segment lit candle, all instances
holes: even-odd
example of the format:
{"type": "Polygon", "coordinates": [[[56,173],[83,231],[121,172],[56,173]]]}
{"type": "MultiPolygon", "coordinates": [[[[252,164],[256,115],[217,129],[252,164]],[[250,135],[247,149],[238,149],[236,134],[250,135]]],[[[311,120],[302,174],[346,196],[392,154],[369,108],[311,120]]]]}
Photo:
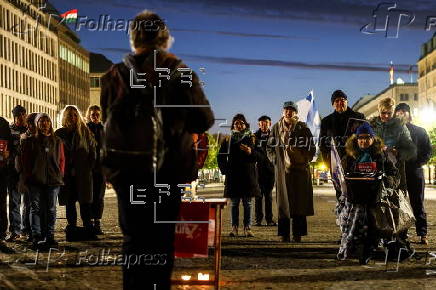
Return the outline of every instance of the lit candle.
{"type": "Polygon", "coordinates": [[[201,281],[208,281],[209,279],[209,274],[198,273],[198,280],[201,281]]]}

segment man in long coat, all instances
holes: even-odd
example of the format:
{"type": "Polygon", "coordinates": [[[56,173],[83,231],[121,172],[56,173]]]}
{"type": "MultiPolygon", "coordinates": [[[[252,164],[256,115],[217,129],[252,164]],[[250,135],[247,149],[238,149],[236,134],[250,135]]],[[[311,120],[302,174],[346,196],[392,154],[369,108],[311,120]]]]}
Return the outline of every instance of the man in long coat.
{"type": "Polygon", "coordinates": [[[278,210],[278,234],[284,242],[290,242],[290,229],[292,220],[293,242],[301,242],[301,237],[307,235],[307,222],[306,217],[314,215],[313,202],[313,190],[309,162],[312,160],[316,150],[311,133],[304,122],[299,122],[297,116],[298,108],[296,104],[290,101],[284,103],[282,117],[272,128],[267,148],[268,157],[275,166],[275,171],[276,187],[278,210]]]}
{"type": "Polygon", "coordinates": [[[261,226],[264,215],[263,206],[263,199],[265,202],[265,217],[267,226],[275,226],[278,224],[273,220],[272,191],[275,183],[274,174],[274,166],[269,160],[266,152],[267,142],[271,133],[270,127],[271,125],[271,118],[265,115],[259,118],[258,121],[259,128],[255,133],[256,141],[256,149],[259,153],[260,158],[257,162],[258,178],[261,196],[255,198],[255,206],[256,226],[261,226]]]}

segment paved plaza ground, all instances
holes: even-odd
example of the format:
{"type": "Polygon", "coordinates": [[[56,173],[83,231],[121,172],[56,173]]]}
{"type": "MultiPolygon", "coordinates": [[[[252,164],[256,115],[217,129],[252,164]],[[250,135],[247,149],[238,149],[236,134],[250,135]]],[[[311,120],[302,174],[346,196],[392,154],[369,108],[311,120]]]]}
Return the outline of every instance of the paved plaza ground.
{"type": "MultiPolygon", "coordinates": [[[[436,220],[436,202],[433,198],[426,201],[429,223],[429,246],[424,246],[415,244],[420,260],[413,259],[400,264],[397,272],[395,263],[388,264],[390,272],[385,271],[385,266],[381,259],[367,266],[360,266],[356,260],[340,261],[335,260],[338,247],[337,242],[339,235],[333,213],[335,202],[332,187],[315,187],[315,216],[309,218],[309,235],[303,238],[302,243],[281,243],[278,239],[275,227],[253,227],[255,238],[227,237],[230,229],[229,207],[225,209],[223,216],[223,235],[221,285],[223,289],[377,289],[381,288],[418,289],[436,289],[436,261],[426,260],[426,252],[436,251],[436,240],[434,236],[436,220]]],[[[121,289],[121,269],[116,266],[106,265],[98,261],[97,257],[103,253],[115,256],[120,253],[121,235],[117,220],[116,199],[112,191],[107,191],[103,228],[106,233],[100,241],[66,243],[63,229],[66,223],[64,207],[59,207],[56,236],[60,243],[59,251],[37,254],[29,248],[25,241],[9,245],[16,251],[15,255],[0,253],[0,288],[23,289],[121,289]]],[[[201,272],[213,273],[213,261],[211,257],[198,259],[177,259],[174,276],[179,278],[182,274],[201,272]]],[[[207,197],[216,197],[222,195],[222,186],[206,188],[198,193],[207,197]]],[[[212,289],[212,286],[174,286],[174,289],[212,289]]],[[[436,194],[432,188],[429,192],[429,197],[436,194]]]]}

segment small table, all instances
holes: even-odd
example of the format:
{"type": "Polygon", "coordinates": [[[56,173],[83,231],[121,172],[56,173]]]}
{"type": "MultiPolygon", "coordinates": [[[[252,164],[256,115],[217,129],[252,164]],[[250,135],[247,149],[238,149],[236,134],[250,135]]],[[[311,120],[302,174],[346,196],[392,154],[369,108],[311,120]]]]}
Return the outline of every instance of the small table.
{"type": "Polygon", "coordinates": [[[187,204],[192,203],[205,203],[209,204],[209,211],[214,209],[215,213],[215,220],[214,243],[213,247],[214,249],[214,280],[202,281],[193,280],[195,281],[172,280],[172,284],[189,285],[214,285],[215,289],[219,289],[220,276],[221,264],[221,243],[222,221],[222,210],[227,204],[227,198],[203,198],[201,199],[196,199],[191,201],[183,200],[181,206],[182,207],[187,204]]]}

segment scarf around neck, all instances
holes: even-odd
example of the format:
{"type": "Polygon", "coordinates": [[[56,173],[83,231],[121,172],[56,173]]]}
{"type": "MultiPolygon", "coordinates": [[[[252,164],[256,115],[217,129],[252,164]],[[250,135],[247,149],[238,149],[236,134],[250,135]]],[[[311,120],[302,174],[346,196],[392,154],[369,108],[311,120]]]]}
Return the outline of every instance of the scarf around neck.
{"type": "Polygon", "coordinates": [[[291,124],[286,124],[286,123],[283,116],[278,123],[281,144],[284,145],[284,157],[285,169],[289,169],[290,168],[292,164],[290,159],[290,155],[293,151],[291,146],[289,145],[290,137],[292,133],[295,129],[295,127],[298,121],[298,117],[296,115],[292,120],[291,124]]]}
{"type": "Polygon", "coordinates": [[[246,129],[242,131],[232,130],[231,135],[231,139],[232,143],[235,143],[241,141],[242,139],[246,137],[250,137],[252,133],[251,132],[249,129],[246,129]]]}

